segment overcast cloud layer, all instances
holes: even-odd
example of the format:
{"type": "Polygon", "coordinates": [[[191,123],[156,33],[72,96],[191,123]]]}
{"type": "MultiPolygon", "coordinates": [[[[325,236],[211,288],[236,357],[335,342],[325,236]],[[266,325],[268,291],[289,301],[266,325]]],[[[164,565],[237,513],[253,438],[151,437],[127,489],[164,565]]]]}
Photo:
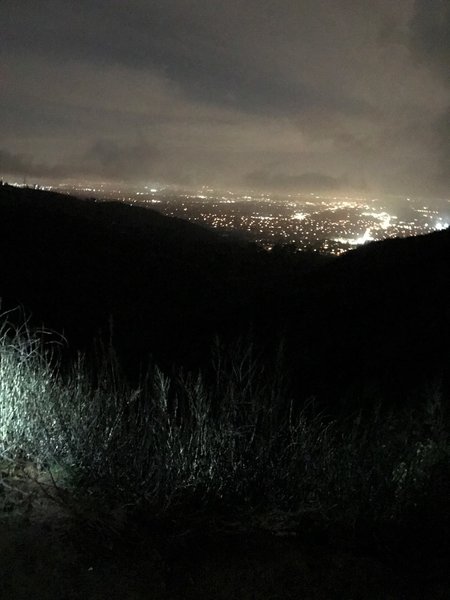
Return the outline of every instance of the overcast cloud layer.
{"type": "Polygon", "coordinates": [[[450,178],[450,7],[448,0],[186,0],[39,0],[0,0],[0,175],[59,181],[69,179],[124,181],[139,184],[159,182],[193,186],[211,184],[233,188],[257,188],[269,190],[365,191],[448,197],[450,178]]]}

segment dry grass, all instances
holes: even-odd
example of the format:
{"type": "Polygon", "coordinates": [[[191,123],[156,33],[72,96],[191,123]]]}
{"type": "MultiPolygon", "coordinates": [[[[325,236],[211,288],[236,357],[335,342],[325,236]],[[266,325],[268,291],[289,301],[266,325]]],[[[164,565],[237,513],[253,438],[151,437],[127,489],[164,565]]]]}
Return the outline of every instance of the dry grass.
{"type": "Polygon", "coordinates": [[[437,392],[420,409],[398,411],[375,409],[339,421],[326,419],[309,405],[299,410],[286,394],[279,367],[263,367],[250,348],[216,354],[215,379],[206,383],[200,374],[169,377],[155,367],[138,387],[130,387],[120,373],[111,351],[95,369],[80,357],[69,374],[62,376],[41,335],[30,333],[25,326],[17,331],[5,321],[0,337],[0,453],[3,493],[7,495],[10,475],[24,466],[48,486],[54,498],[88,513],[100,507],[102,514],[121,515],[144,509],[153,515],[192,514],[201,519],[206,514],[244,515],[242,521],[281,531],[292,531],[306,520],[354,527],[403,521],[416,511],[433,509],[449,476],[449,426],[437,392]]]}

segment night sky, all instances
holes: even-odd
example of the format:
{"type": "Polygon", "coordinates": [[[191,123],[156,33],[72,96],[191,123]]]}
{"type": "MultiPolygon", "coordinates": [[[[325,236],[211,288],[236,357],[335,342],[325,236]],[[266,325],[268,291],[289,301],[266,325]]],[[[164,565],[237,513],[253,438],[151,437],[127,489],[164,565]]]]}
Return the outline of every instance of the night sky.
{"type": "Polygon", "coordinates": [[[260,189],[270,191],[346,191],[448,197],[450,167],[450,2],[446,0],[42,0],[0,0],[0,176],[41,181],[103,181],[145,185],[157,182],[185,186],[208,184],[231,189],[260,189]]]}

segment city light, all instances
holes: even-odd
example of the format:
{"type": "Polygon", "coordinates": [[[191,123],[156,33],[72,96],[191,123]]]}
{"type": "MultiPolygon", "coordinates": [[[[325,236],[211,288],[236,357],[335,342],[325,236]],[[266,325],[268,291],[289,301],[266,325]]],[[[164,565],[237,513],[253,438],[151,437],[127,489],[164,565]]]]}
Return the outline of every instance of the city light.
{"type": "Polygon", "coordinates": [[[130,191],[100,183],[75,186],[66,185],[53,188],[59,191],[71,192],[91,198],[94,192],[97,200],[120,200],[132,206],[138,205],[155,209],[163,214],[184,219],[214,228],[226,235],[237,232],[270,251],[275,245],[292,245],[301,250],[311,250],[328,254],[339,255],[369,242],[390,238],[420,235],[446,229],[450,226],[447,208],[443,215],[418,199],[400,197],[387,205],[382,198],[352,197],[347,195],[342,197],[310,194],[290,194],[284,198],[261,193],[238,193],[231,190],[215,190],[208,186],[202,186],[196,190],[184,191],[166,186],[148,186],[130,191]]]}
{"type": "Polygon", "coordinates": [[[437,231],[446,229],[449,227],[449,223],[439,218],[436,223],[435,227],[437,231]]]}

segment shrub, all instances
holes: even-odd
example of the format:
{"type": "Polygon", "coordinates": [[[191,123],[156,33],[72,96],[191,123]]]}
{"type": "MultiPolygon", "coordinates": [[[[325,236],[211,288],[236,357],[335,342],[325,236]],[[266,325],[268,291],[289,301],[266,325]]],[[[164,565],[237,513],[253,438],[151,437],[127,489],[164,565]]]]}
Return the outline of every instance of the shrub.
{"type": "Polygon", "coordinates": [[[143,506],[157,514],[189,506],[201,511],[216,510],[218,506],[255,515],[284,515],[285,520],[300,519],[312,514],[325,521],[350,525],[401,521],[412,511],[433,503],[433,472],[445,479],[449,464],[448,423],[442,407],[437,393],[420,409],[395,411],[379,407],[333,421],[315,410],[313,401],[300,408],[287,395],[279,362],[264,364],[251,347],[216,352],[214,379],[180,372],[170,377],[154,367],[137,387],[127,383],[111,350],[104,352],[102,362],[93,367],[82,356],[63,375],[54,356],[43,342],[43,333],[31,334],[25,326],[17,330],[5,323],[0,336],[0,455],[3,461],[29,460],[51,473],[75,498],[90,497],[103,507],[143,506]]]}

